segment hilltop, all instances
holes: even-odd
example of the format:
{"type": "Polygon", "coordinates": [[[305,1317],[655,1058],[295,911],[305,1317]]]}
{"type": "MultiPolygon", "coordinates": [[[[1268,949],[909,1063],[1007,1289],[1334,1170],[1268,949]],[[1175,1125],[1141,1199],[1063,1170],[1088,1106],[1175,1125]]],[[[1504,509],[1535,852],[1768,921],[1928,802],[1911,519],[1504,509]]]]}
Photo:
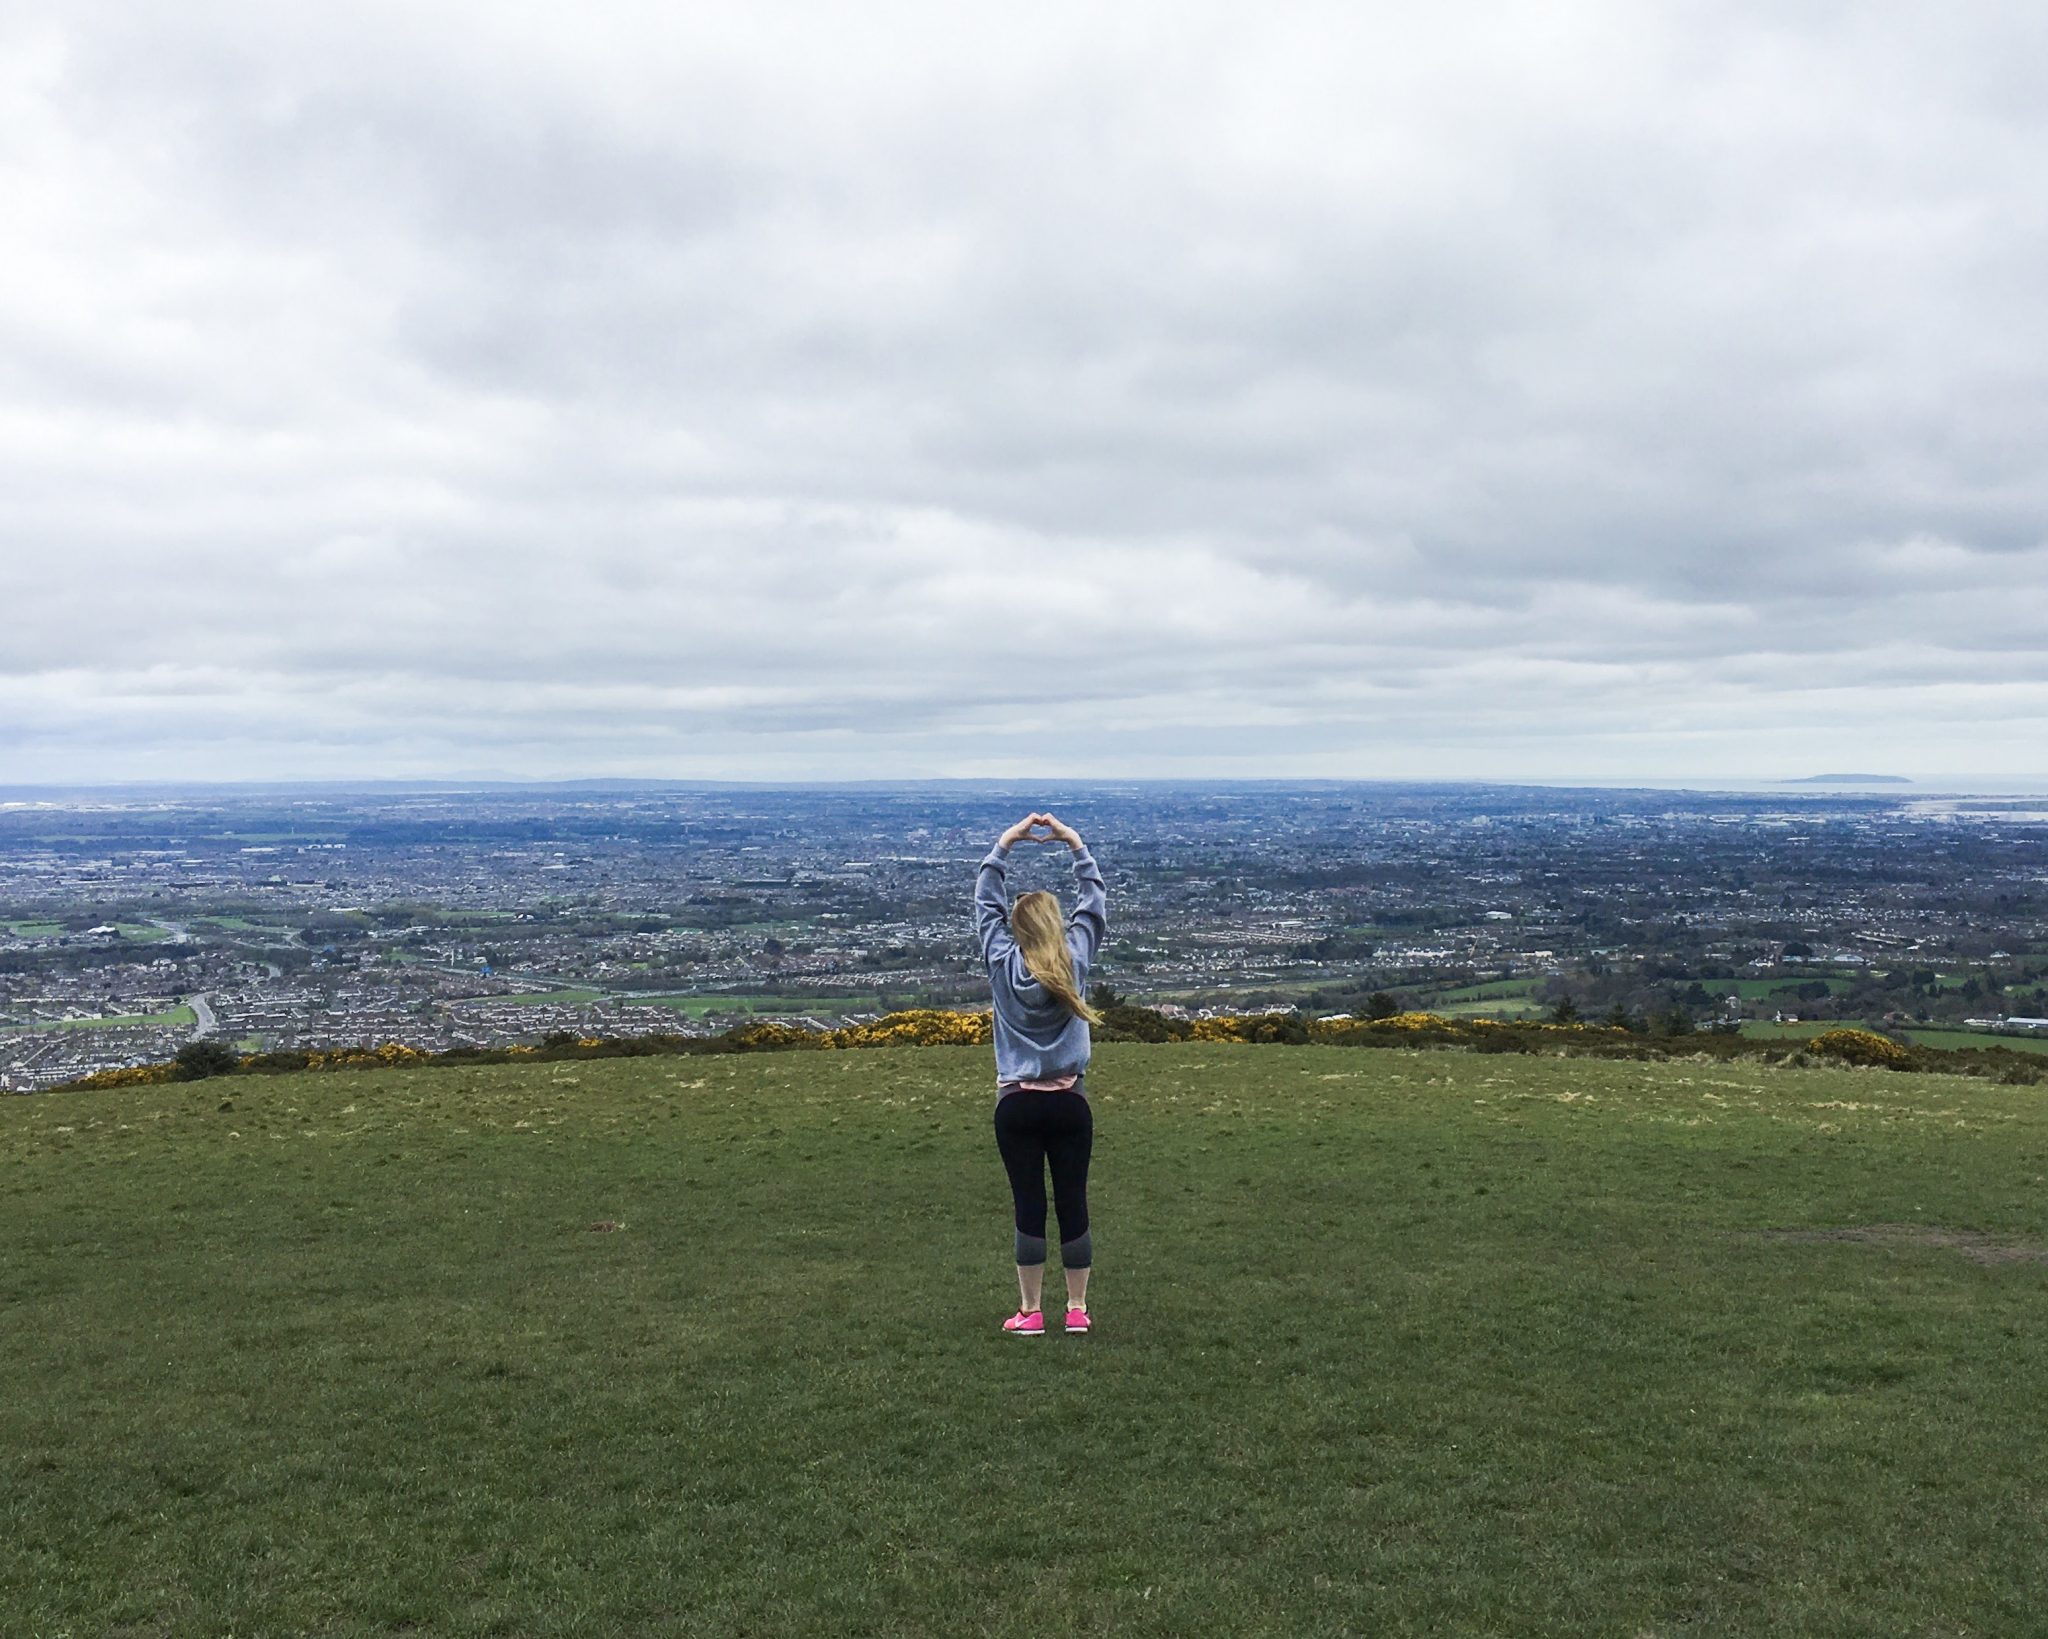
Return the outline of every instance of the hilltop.
{"type": "Polygon", "coordinates": [[[12,1238],[0,1279],[0,1434],[15,1470],[0,1503],[0,1602],[9,1632],[538,1634],[1096,1632],[1814,1634],[2023,1631],[2048,1562],[2038,1391],[2048,1369],[2048,1108],[2039,1089],[1945,1075],[1712,1061],[1601,1062],[1523,1055],[1193,1043],[1098,1050],[1095,1336],[1019,1343],[992,1330],[1013,1297],[985,1047],[537,1062],[237,1078],[0,1101],[0,1173],[12,1238]]]}

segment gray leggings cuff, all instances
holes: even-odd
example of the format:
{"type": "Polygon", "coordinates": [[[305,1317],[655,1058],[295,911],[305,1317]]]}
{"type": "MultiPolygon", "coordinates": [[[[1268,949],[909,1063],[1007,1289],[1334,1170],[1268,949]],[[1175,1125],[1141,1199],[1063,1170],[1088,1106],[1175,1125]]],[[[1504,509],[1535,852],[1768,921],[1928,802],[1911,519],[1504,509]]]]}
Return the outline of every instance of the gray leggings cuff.
{"type": "Polygon", "coordinates": [[[1062,1262],[1065,1269],[1089,1268],[1092,1264],[1092,1233],[1085,1231],[1079,1237],[1061,1243],[1062,1262]]]}
{"type": "Polygon", "coordinates": [[[1047,1242],[1045,1237],[1027,1235],[1021,1231],[1015,1231],[1015,1261],[1020,1266],[1043,1265],[1047,1256],[1047,1242]]]}

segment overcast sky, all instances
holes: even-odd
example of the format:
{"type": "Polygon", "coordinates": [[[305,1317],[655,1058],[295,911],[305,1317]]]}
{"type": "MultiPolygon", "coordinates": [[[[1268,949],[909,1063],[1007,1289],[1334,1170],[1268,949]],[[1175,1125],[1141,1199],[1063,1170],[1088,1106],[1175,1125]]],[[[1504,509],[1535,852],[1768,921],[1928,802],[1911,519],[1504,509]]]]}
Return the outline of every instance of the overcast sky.
{"type": "Polygon", "coordinates": [[[1596,776],[2043,773],[2048,757],[2048,9],[2032,3],[1359,5],[520,4],[26,3],[0,15],[0,782],[164,777],[1125,775],[1596,776]]]}

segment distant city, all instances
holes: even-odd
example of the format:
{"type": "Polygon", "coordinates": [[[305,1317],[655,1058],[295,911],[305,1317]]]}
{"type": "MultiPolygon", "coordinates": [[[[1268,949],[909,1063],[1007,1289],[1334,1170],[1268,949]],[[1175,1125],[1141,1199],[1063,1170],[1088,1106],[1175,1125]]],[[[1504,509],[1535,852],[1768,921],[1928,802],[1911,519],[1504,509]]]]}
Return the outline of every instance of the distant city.
{"type": "MultiPolygon", "coordinates": [[[[1043,807],[1081,828],[1111,885],[1112,940],[1096,979],[1130,1000],[1188,1014],[1304,1008],[1320,1015],[1418,1007],[1454,1015],[1580,1019],[1644,1030],[1794,1034],[1853,1019],[1937,1044],[1982,1038],[2048,1042],[2048,799],[1940,794],[1877,776],[1829,776],[1744,792],[1351,783],[887,784],[827,788],[593,784],[522,787],[245,787],[0,792],[0,1088],[32,1092],[101,1068],[169,1059],[187,1041],[212,1038],[245,1051],[406,1044],[431,1049],[662,1032],[706,1033],[765,1017],[825,1028],[908,1006],[984,1005],[967,911],[973,868],[1003,824],[1043,807]]],[[[1065,887],[1065,850],[1024,848],[1013,886],[1065,887]]]]}

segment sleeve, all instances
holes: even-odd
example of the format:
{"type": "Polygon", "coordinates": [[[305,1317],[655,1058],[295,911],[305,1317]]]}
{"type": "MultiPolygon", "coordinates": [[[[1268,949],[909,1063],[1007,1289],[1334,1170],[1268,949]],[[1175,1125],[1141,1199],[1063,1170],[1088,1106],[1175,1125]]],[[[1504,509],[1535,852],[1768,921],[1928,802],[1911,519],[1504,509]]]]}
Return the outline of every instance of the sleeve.
{"type": "Polygon", "coordinates": [[[1008,906],[1005,888],[1008,850],[999,844],[982,861],[977,872],[974,895],[975,917],[979,946],[985,966],[991,966],[1016,947],[1008,927],[1008,906]]]}
{"type": "Polygon", "coordinates": [[[1076,907],[1069,920],[1068,943],[1078,961],[1083,967],[1091,966],[1106,934],[1106,888],[1100,868],[1087,849],[1075,850],[1072,866],[1079,894],[1076,907]]]}

